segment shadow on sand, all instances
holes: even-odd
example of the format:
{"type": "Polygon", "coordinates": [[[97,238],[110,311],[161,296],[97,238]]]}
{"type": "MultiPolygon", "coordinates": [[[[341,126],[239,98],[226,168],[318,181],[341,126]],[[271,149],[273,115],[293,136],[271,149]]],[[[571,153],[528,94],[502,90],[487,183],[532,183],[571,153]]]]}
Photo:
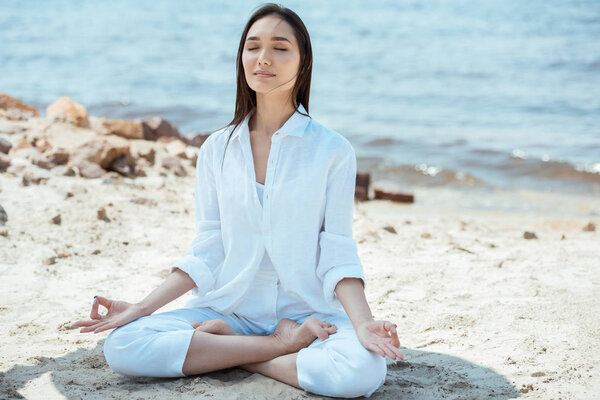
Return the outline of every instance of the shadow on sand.
{"type": "MultiPolygon", "coordinates": [[[[162,378],[132,377],[116,374],[108,368],[102,352],[103,340],[93,349],[79,349],[63,356],[54,358],[39,356],[28,359],[35,365],[16,365],[0,374],[0,397],[9,399],[38,398],[96,399],[117,398],[139,399],[176,397],[180,399],[206,397],[218,399],[253,399],[284,398],[288,399],[321,398],[266,377],[236,368],[185,378],[162,378]]],[[[388,359],[388,372],[386,382],[370,399],[470,399],[476,398],[497,399],[511,399],[519,396],[518,391],[507,379],[491,369],[445,354],[401,348],[406,361],[388,359]]]]}

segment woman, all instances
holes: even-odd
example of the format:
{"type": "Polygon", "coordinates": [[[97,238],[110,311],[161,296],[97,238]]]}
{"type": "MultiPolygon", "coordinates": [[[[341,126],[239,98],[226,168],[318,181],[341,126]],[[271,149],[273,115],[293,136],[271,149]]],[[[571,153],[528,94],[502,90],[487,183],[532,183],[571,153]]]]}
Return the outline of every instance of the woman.
{"type": "Polygon", "coordinates": [[[344,137],[312,120],[307,113],[312,65],[312,52],[308,32],[299,17],[292,11],[274,4],[265,4],[252,15],[243,32],[237,56],[237,95],[234,119],[228,126],[210,135],[199,150],[195,180],[196,232],[189,253],[173,265],[166,281],[137,304],[95,297],[90,320],[75,323],[84,332],[99,332],[115,328],[104,342],[104,354],[111,369],[121,374],[168,377],[194,375],[236,366],[259,373],[316,394],[340,397],[369,396],[383,384],[386,374],[385,356],[403,358],[394,323],[373,319],[364,294],[364,275],[352,234],[356,160],[353,148],[344,137]],[[151,315],[158,309],[191,289],[194,296],[182,309],[151,315]],[[109,309],[105,316],[98,313],[99,304],[109,309]]]}

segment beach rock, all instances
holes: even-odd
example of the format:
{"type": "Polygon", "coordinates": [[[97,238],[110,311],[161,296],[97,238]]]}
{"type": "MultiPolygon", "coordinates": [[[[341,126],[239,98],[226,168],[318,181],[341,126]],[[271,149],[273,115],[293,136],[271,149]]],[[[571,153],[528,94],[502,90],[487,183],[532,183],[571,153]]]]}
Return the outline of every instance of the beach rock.
{"type": "Polygon", "coordinates": [[[4,208],[0,205],[0,226],[4,226],[8,219],[8,216],[4,208]]]}
{"type": "Polygon", "coordinates": [[[432,238],[432,235],[430,233],[426,232],[425,232],[420,235],[422,237],[420,238],[428,239],[432,238]]]}
{"type": "Polygon", "coordinates": [[[415,195],[401,192],[398,187],[397,184],[389,182],[380,182],[374,185],[374,194],[375,199],[388,200],[395,202],[410,203],[414,203],[414,196],[415,195]]]}
{"type": "Polygon", "coordinates": [[[28,119],[32,117],[39,117],[38,109],[23,102],[4,93],[0,93],[0,116],[10,120],[23,120],[28,119]]]}
{"type": "Polygon", "coordinates": [[[167,156],[162,161],[162,167],[180,177],[187,176],[187,173],[182,165],[179,157],[175,156],[167,156]]]}
{"type": "Polygon", "coordinates": [[[85,160],[80,160],[76,165],[80,176],[91,179],[99,178],[105,175],[106,172],[99,164],[85,160]]]}
{"type": "Polygon", "coordinates": [[[108,169],[112,162],[121,155],[125,155],[131,163],[133,163],[133,159],[130,153],[130,148],[127,140],[122,138],[109,136],[98,139],[94,139],[84,143],[77,147],[73,154],[77,161],[82,160],[86,160],[98,164],[104,169],[108,169]]]}
{"type": "Polygon", "coordinates": [[[106,210],[104,207],[100,207],[97,211],[97,219],[102,220],[106,222],[110,222],[110,220],[107,215],[106,210]]]}
{"type": "Polygon", "coordinates": [[[57,119],[66,121],[78,127],[89,127],[89,120],[87,110],[80,104],[74,102],[67,96],[62,96],[46,108],[46,117],[54,117],[57,119]]]}
{"type": "Polygon", "coordinates": [[[34,184],[38,185],[42,183],[44,183],[49,179],[46,177],[36,176],[34,175],[30,172],[25,172],[22,177],[22,185],[25,186],[31,186],[29,185],[34,184]]]}
{"type": "Polygon", "coordinates": [[[141,165],[137,164],[136,164],[134,168],[134,173],[136,177],[146,177],[147,175],[147,174],[141,165]]]}
{"type": "Polygon", "coordinates": [[[356,181],[355,192],[354,196],[356,200],[361,201],[365,201],[369,200],[369,196],[370,174],[368,173],[356,173],[356,181]]]}
{"type": "Polygon", "coordinates": [[[523,238],[528,240],[533,239],[538,239],[537,235],[533,232],[529,232],[527,231],[523,233],[523,238]]]}
{"type": "Polygon", "coordinates": [[[383,229],[391,233],[396,234],[397,234],[397,232],[393,226],[387,225],[389,226],[384,226],[383,229]]]}
{"type": "Polygon", "coordinates": [[[76,176],[76,172],[74,168],[74,167],[67,165],[56,165],[52,170],[53,174],[57,176],[76,176]]]}
{"type": "Polygon", "coordinates": [[[0,236],[7,237],[8,235],[8,229],[7,231],[6,227],[0,227],[0,236]]]}
{"type": "Polygon", "coordinates": [[[160,117],[156,116],[147,117],[142,120],[143,138],[147,140],[151,140],[155,141],[162,137],[175,137],[181,140],[181,136],[176,126],[168,121],[160,117]]]}
{"type": "Polygon", "coordinates": [[[45,169],[50,169],[54,166],[53,164],[45,154],[37,154],[31,158],[31,160],[32,164],[45,169]]]}
{"type": "Polygon", "coordinates": [[[1,137],[0,138],[0,153],[3,153],[8,154],[10,150],[12,147],[12,143],[6,139],[1,137]]]}
{"type": "Polygon", "coordinates": [[[126,154],[121,154],[120,156],[113,160],[113,162],[109,165],[108,169],[117,172],[122,175],[126,177],[134,178],[136,175],[134,171],[135,165],[130,162],[130,158],[128,158],[126,154]]]}
{"type": "Polygon", "coordinates": [[[53,224],[60,225],[61,223],[61,215],[59,214],[55,216],[49,221],[49,222],[53,224]]]}
{"type": "Polygon", "coordinates": [[[19,139],[16,145],[15,147],[14,145],[13,151],[24,148],[30,148],[34,146],[25,138],[23,137],[19,139]]]}
{"type": "Polygon", "coordinates": [[[60,148],[57,149],[49,153],[48,156],[49,160],[55,165],[63,165],[68,163],[70,156],[70,154],[66,149],[60,148]]]}
{"type": "Polygon", "coordinates": [[[156,150],[152,148],[151,148],[145,151],[140,151],[137,156],[147,160],[153,166],[155,162],[156,150]]]}
{"type": "Polygon", "coordinates": [[[11,163],[11,159],[8,155],[4,153],[0,153],[0,172],[4,172],[7,170],[11,163]]]}
{"type": "Polygon", "coordinates": [[[35,137],[33,140],[33,146],[43,153],[51,149],[52,147],[50,143],[45,139],[43,138],[35,137]]]}
{"type": "MultiPolygon", "coordinates": [[[[178,157],[184,159],[188,159],[188,155],[187,155],[186,151],[188,147],[183,141],[170,139],[169,140],[164,147],[169,155],[178,157]]],[[[161,138],[157,141],[162,142],[165,140],[161,138]]]]}
{"type": "Polygon", "coordinates": [[[56,257],[54,256],[51,257],[43,258],[42,263],[45,265],[51,265],[56,263],[56,257]]]}
{"type": "Polygon", "coordinates": [[[210,134],[211,133],[198,133],[196,134],[182,136],[182,140],[188,145],[200,148],[210,134]]]}
{"type": "Polygon", "coordinates": [[[138,121],[130,121],[119,119],[113,120],[107,119],[103,121],[103,125],[107,133],[119,136],[128,139],[144,139],[144,135],[143,130],[142,123],[138,121]]]}
{"type": "Polygon", "coordinates": [[[139,197],[135,197],[135,198],[130,199],[130,202],[137,204],[146,205],[150,206],[155,207],[158,205],[156,201],[152,199],[139,197]]]}
{"type": "Polygon", "coordinates": [[[586,226],[583,227],[583,231],[586,232],[592,232],[596,230],[596,227],[594,223],[593,222],[589,222],[586,226]]]}

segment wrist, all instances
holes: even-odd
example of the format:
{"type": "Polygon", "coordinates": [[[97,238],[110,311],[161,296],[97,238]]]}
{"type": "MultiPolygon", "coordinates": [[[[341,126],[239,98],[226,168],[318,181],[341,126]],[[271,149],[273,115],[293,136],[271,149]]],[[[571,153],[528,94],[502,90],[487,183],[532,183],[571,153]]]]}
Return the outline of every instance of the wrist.
{"type": "Polygon", "coordinates": [[[363,316],[362,316],[355,318],[352,322],[356,330],[359,326],[360,326],[366,323],[369,323],[374,321],[374,317],[373,316],[369,316],[365,315],[363,316]]]}
{"type": "Polygon", "coordinates": [[[138,309],[141,317],[150,315],[156,310],[152,310],[151,308],[146,302],[142,301],[141,302],[135,303],[135,305],[138,309]]]}

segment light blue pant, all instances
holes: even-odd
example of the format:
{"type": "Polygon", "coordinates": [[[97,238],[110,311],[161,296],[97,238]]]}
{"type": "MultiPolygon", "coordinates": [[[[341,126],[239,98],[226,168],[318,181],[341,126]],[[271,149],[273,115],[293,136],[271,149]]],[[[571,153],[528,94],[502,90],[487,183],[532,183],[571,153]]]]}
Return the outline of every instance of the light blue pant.
{"type": "MultiPolygon", "coordinates": [[[[223,315],[209,308],[183,308],[172,311],[146,316],[118,328],[111,332],[104,342],[104,353],[108,364],[113,371],[125,375],[163,377],[184,377],[182,370],[194,329],[190,323],[213,319],[224,319],[234,330],[243,335],[256,334],[268,335],[274,331],[277,322],[263,324],[235,315],[223,315]]],[[[295,320],[300,324],[310,317],[314,317],[336,325],[338,331],[324,341],[317,339],[307,347],[299,351],[296,363],[299,385],[306,391],[321,395],[346,398],[363,396],[370,397],[385,381],[387,370],[385,358],[364,348],[357,338],[354,328],[346,315],[331,316],[313,314],[295,320]]]]}

